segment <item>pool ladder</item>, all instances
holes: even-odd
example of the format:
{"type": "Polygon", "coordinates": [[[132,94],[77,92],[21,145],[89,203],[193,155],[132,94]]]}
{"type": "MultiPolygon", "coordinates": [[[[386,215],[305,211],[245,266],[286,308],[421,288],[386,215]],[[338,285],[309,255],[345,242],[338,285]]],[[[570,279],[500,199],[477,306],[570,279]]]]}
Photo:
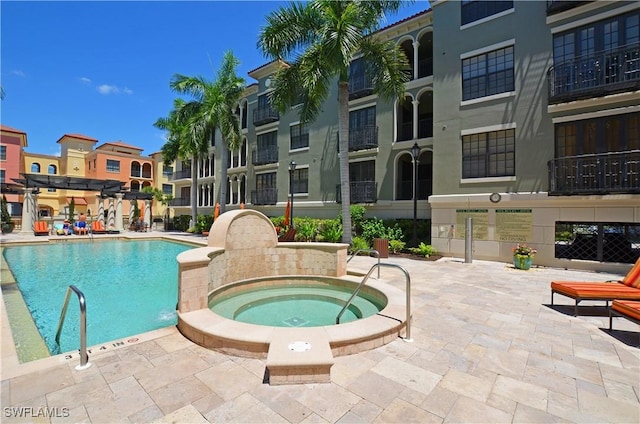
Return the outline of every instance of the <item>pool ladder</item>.
{"type": "Polygon", "coordinates": [[[373,265],[356,288],[339,313],[336,318],[336,324],[339,324],[340,318],[352,302],[371,275],[376,268],[379,272],[380,267],[386,267],[399,269],[404,273],[406,285],[406,332],[404,341],[408,342],[412,342],[411,335],[411,291],[410,276],[407,270],[400,265],[388,263],[378,263],[373,265]]]}
{"type": "Polygon", "coordinates": [[[64,303],[62,308],[58,326],[55,338],[56,344],[60,345],[60,338],[65,318],[71,292],[73,291],[78,297],[80,310],[80,365],[76,366],[76,370],[83,370],[88,368],[92,365],[88,361],[88,355],[86,347],[86,303],[84,294],[74,285],[70,285],[67,290],[64,303]]]}

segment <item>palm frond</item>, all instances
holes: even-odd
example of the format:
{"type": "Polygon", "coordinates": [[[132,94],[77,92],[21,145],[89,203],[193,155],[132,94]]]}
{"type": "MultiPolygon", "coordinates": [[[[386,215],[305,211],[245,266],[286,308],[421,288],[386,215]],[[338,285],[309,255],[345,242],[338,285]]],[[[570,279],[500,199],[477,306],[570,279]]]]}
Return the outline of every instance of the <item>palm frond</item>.
{"type": "Polygon", "coordinates": [[[410,78],[410,67],[405,54],[400,47],[392,42],[383,42],[370,38],[366,38],[361,44],[361,48],[366,64],[368,74],[372,77],[375,91],[385,100],[393,100],[404,97],[405,84],[410,78]]]}

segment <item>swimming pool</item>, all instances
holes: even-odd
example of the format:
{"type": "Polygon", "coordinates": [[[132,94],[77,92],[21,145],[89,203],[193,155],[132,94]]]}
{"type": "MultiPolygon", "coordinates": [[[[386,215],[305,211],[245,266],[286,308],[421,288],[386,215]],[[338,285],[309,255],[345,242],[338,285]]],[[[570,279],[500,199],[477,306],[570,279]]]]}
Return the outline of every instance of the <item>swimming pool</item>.
{"type": "Polygon", "coordinates": [[[193,249],[192,245],[160,240],[97,240],[93,242],[65,242],[49,244],[5,247],[3,251],[5,259],[15,278],[18,287],[41,335],[52,354],[77,350],[79,346],[79,307],[75,295],[70,301],[59,347],[55,341],[55,335],[62,306],[68,286],[73,284],[84,293],[87,304],[87,345],[90,346],[177,324],[175,309],[177,298],[177,255],[186,250],[193,249]]]}

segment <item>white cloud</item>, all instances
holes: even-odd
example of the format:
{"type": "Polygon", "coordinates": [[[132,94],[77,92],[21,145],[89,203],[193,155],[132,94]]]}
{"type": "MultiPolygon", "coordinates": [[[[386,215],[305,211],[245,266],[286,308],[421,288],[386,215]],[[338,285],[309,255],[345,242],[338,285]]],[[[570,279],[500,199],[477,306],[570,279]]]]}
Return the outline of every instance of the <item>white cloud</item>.
{"type": "Polygon", "coordinates": [[[80,82],[86,85],[90,85],[92,83],[91,79],[90,79],[86,77],[82,77],[78,79],[80,80],[80,82]]]}
{"type": "Polygon", "coordinates": [[[14,75],[21,77],[26,77],[26,74],[21,70],[13,70],[12,69],[11,74],[14,75]]]}
{"type": "Polygon", "coordinates": [[[117,86],[113,85],[103,84],[98,86],[97,87],[97,91],[101,94],[107,95],[112,94],[118,94],[122,93],[127,94],[131,94],[134,92],[130,89],[126,87],[122,89],[117,86]]]}

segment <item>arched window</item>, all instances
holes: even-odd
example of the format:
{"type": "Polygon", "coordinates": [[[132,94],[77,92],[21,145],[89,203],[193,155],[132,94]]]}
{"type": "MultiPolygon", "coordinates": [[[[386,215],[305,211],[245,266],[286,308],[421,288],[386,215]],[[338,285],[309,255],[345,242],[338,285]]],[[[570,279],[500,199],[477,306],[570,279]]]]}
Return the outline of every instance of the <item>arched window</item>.
{"type": "Polygon", "coordinates": [[[57,173],[57,166],[53,164],[50,164],[48,167],[48,174],[52,175],[56,175],[57,173]]]}
{"type": "Polygon", "coordinates": [[[34,173],[40,173],[40,164],[38,163],[32,163],[31,168],[31,172],[34,173]]]}

